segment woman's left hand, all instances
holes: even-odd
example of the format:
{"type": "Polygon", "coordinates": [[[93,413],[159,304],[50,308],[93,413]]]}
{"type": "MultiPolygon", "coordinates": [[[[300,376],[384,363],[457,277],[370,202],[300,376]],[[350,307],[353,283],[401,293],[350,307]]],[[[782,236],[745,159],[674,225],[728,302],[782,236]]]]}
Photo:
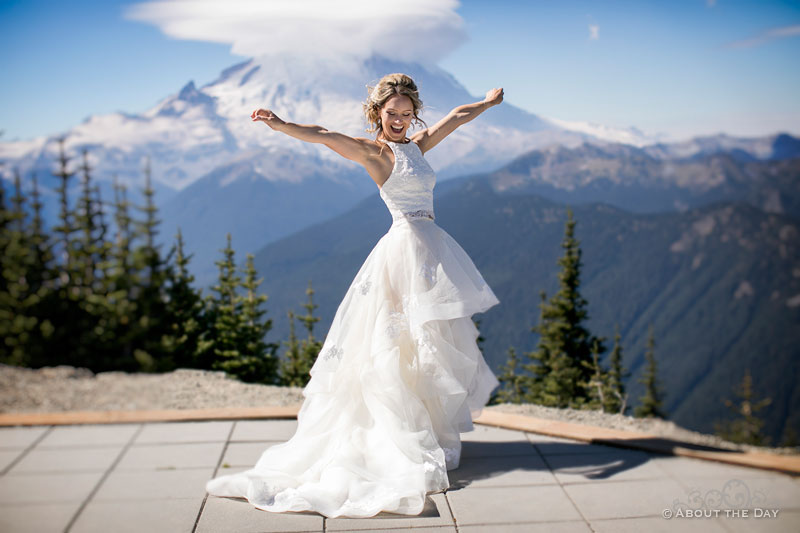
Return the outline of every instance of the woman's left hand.
{"type": "Polygon", "coordinates": [[[484,100],[487,104],[494,105],[500,104],[503,100],[504,93],[503,92],[503,88],[495,88],[488,91],[484,100]]]}

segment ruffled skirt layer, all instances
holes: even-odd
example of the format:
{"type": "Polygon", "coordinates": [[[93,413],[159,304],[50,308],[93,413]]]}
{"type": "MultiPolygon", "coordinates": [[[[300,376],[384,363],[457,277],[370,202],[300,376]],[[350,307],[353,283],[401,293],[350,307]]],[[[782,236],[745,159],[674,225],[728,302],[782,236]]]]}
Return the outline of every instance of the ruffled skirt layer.
{"type": "Polygon", "coordinates": [[[328,517],[370,517],[382,511],[412,515],[422,512],[427,494],[449,488],[447,471],[458,466],[461,447],[459,433],[472,430],[472,418],[477,415],[498,383],[476,345],[478,333],[470,317],[499,303],[466,253],[453,238],[429,219],[403,219],[396,221],[370,253],[341,302],[303,394],[305,399],[298,415],[298,429],[290,441],[268,448],[253,468],[242,473],[217,477],[206,484],[211,495],[247,498],[255,507],[269,511],[316,511],[328,517]]]}

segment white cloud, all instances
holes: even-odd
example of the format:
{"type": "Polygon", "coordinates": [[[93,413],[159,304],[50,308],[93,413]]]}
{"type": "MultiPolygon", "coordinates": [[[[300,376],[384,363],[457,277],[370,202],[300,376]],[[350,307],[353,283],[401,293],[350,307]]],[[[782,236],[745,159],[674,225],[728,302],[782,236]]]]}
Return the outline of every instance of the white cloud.
{"type": "Polygon", "coordinates": [[[126,18],[153,24],[165,34],[176,39],[206,41],[230,44],[232,53],[250,57],[276,53],[291,53],[306,56],[352,56],[360,58],[379,55],[394,59],[435,63],[465,40],[462,18],[455,11],[459,4],[457,0],[406,0],[399,2],[376,0],[162,0],[135,4],[126,11],[126,18]]]}
{"type": "Polygon", "coordinates": [[[794,25],[772,28],[761,33],[751,38],[746,39],[733,42],[726,45],[730,48],[752,48],[776,39],[796,36],[800,36],[800,24],[794,25]]]}
{"type": "Polygon", "coordinates": [[[589,30],[589,39],[591,40],[595,40],[599,39],[599,25],[595,24],[589,24],[588,28],[589,30]]]}

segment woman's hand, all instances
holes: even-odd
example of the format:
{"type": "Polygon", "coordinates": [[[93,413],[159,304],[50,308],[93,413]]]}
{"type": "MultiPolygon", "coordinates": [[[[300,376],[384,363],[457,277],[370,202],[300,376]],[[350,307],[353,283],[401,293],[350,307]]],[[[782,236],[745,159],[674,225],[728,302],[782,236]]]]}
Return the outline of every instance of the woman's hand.
{"type": "Polygon", "coordinates": [[[284,121],[275,115],[271,110],[267,109],[258,109],[251,114],[252,121],[261,121],[268,125],[270,128],[274,129],[278,126],[284,124],[284,121]]]}
{"type": "Polygon", "coordinates": [[[502,88],[495,88],[488,91],[484,100],[488,104],[493,106],[499,104],[503,101],[503,96],[504,96],[502,88]]]}

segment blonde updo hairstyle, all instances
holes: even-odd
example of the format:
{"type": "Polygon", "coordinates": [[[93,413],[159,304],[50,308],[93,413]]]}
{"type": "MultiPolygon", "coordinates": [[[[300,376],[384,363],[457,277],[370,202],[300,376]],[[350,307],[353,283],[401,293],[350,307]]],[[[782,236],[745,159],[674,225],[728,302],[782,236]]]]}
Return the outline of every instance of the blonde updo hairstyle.
{"type": "Polygon", "coordinates": [[[366,101],[363,105],[364,112],[369,126],[366,131],[371,132],[378,132],[377,138],[382,131],[382,125],[380,115],[383,107],[387,101],[395,95],[404,95],[410,98],[413,106],[414,122],[418,124],[426,124],[418,116],[423,106],[415,82],[407,75],[400,73],[394,73],[384,76],[375,87],[367,87],[370,93],[366,101]]]}

